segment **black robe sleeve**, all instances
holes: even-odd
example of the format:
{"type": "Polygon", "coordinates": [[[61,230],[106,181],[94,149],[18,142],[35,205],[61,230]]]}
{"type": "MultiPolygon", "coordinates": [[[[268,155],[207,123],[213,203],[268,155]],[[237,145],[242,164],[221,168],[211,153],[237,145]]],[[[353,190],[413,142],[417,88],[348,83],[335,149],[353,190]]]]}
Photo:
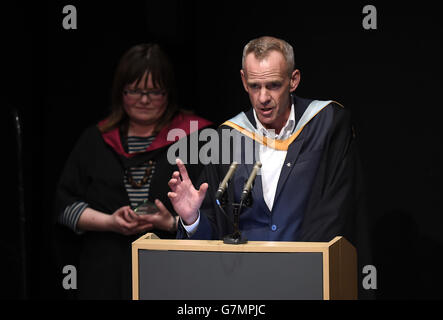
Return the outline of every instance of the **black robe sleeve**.
{"type": "Polygon", "coordinates": [[[334,116],[333,123],[328,133],[324,146],[324,150],[312,189],[307,209],[304,216],[304,220],[300,232],[300,241],[330,241],[337,235],[343,235],[352,243],[355,236],[352,226],[354,224],[349,220],[354,220],[355,204],[356,162],[356,150],[351,126],[350,115],[347,110],[334,105],[334,116]]]}
{"type": "Polygon", "coordinates": [[[84,169],[88,166],[87,159],[91,147],[90,145],[95,133],[96,128],[89,128],[82,134],[69,156],[61,173],[56,191],[55,212],[55,222],[56,222],[67,206],[79,201],[85,201],[85,190],[87,190],[88,181],[86,173],[84,169]]]}
{"type": "MultiPolygon", "coordinates": [[[[325,144],[325,149],[318,170],[300,233],[299,241],[330,241],[336,236],[343,236],[356,247],[358,258],[358,268],[360,277],[362,268],[365,264],[371,264],[372,253],[370,247],[369,223],[365,193],[364,175],[359,157],[355,132],[352,126],[350,111],[341,107],[334,105],[334,119],[325,144]]],[[[361,279],[359,279],[360,297],[366,294],[361,288],[361,279]]]]}

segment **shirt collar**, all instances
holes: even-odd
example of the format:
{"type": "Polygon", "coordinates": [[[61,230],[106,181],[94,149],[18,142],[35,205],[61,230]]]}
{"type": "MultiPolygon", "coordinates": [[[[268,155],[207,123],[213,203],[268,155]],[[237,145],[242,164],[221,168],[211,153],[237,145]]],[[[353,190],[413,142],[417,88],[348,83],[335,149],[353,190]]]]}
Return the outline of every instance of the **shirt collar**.
{"type": "Polygon", "coordinates": [[[273,131],[273,130],[270,131],[266,129],[258,119],[254,108],[253,111],[254,116],[257,126],[257,131],[263,135],[274,139],[284,140],[284,139],[288,138],[294,129],[295,125],[295,119],[294,104],[292,104],[290,114],[288,119],[279,134],[277,136],[273,131]]]}

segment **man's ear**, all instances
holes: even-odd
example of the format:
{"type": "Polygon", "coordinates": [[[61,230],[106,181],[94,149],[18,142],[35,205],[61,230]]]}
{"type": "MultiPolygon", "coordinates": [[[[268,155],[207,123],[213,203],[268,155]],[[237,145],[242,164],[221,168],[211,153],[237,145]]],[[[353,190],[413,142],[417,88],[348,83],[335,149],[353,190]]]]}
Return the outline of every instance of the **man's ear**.
{"type": "Polygon", "coordinates": [[[290,80],[290,92],[294,92],[298,86],[300,82],[300,79],[301,75],[299,70],[297,69],[296,69],[292,72],[290,80]]]}
{"type": "Polygon", "coordinates": [[[240,71],[242,81],[244,88],[246,91],[247,92],[248,92],[248,88],[246,79],[245,74],[242,68],[240,71]]]}

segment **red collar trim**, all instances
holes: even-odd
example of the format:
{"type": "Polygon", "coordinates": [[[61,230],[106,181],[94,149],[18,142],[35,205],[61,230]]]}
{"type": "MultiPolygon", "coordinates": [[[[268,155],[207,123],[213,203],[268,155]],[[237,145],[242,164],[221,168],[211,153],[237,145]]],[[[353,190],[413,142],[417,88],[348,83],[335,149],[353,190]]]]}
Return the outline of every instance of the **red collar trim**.
{"type": "MultiPolygon", "coordinates": [[[[181,129],[182,134],[184,131],[186,137],[193,132],[209,126],[213,123],[196,115],[189,115],[180,113],[172,120],[170,124],[162,129],[158,134],[155,139],[145,151],[152,151],[172,144],[185,136],[174,136],[174,141],[168,141],[167,138],[169,131],[175,129],[181,129]],[[192,126],[190,121],[194,121],[192,126]]],[[[102,134],[103,140],[110,146],[111,146],[116,153],[127,158],[130,158],[139,153],[127,153],[124,149],[120,137],[119,128],[117,128],[102,134]]],[[[107,120],[102,120],[99,124],[103,123],[107,120]]]]}

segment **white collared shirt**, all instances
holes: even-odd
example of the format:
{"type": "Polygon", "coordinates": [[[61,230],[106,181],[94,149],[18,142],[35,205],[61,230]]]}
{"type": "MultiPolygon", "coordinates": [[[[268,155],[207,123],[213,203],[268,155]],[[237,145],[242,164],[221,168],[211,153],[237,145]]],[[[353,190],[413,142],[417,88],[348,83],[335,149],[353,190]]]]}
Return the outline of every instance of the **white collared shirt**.
{"type": "MultiPolygon", "coordinates": [[[[272,211],[275,195],[281,170],[286,157],[287,151],[274,149],[261,144],[260,143],[259,154],[260,162],[262,163],[261,174],[263,193],[264,200],[270,211],[272,211]]],[[[288,119],[278,135],[275,134],[275,130],[267,130],[258,119],[254,108],[253,112],[257,127],[257,131],[264,136],[274,139],[283,140],[289,138],[295,127],[295,115],[294,106],[292,103],[290,114],[288,119]]],[[[200,222],[200,211],[197,220],[191,225],[185,225],[181,219],[183,226],[190,237],[195,232],[200,222]]]]}
{"type": "MultiPolygon", "coordinates": [[[[264,200],[271,212],[280,175],[280,173],[286,157],[287,151],[274,149],[261,144],[260,143],[259,155],[262,165],[261,170],[262,188],[264,200]]],[[[284,140],[290,137],[295,126],[295,118],[294,105],[292,105],[289,117],[286,123],[283,127],[278,135],[275,134],[275,130],[267,130],[258,119],[255,110],[253,110],[258,132],[262,134],[263,136],[279,140],[284,140]]]]}

